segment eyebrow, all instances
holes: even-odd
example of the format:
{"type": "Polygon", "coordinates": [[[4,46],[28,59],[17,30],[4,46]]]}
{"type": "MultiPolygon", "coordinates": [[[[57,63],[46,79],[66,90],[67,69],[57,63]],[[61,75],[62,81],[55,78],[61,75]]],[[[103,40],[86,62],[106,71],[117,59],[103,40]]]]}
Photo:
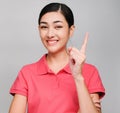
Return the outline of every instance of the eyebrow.
{"type": "MultiPolygon", "coordinates": [[[[53,22],[54,23],[60,23],[58,22],[63,23],[63,22],[58,20],[53,22]]],[[[47,24],[47,22],[41,21],[40,24],[47,24]]]]}
{"type": "Polygon", "coordinates": [[[64,22],[57,20],[59,21],[55,21],[52,23],[60,23],[58,22],[62,23],[64,22]]]}

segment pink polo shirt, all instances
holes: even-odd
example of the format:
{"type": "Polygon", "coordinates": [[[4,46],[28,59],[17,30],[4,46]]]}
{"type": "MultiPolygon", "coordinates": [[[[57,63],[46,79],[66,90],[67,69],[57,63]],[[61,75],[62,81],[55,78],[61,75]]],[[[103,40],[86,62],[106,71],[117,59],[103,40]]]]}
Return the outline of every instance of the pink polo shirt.
{"type": "MultiPolygon", "coordinates": [[[[56,74],[54,74],[52,70],[50,70],[47,64],[46,59],[46,55],[44,55],[38,62],[24,66],[19,72],[17,77],[10,90],[10,92],[12,95],[16,94],[20,94],[26,96],[28,100],[28,113],[77,113],[77,112],[79,108],[78,99],[75,85],[73,77],[71,74],[71,71],[69,65],[67,65],[56,74]]],[[[94,66],[89,64],[85,64],[83,67],[83,74],[89,93],[92,93],[99,92],[101,98],[105,94],[105,90],[102,84],[99,74],[97,70],[94,66]]]]}

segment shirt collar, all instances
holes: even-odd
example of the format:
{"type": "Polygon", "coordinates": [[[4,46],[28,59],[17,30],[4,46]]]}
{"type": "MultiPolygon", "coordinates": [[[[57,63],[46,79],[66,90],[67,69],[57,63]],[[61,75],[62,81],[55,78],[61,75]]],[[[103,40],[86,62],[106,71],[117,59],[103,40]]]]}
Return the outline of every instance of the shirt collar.
{"type": "MultiPolygon", "coordinates": [[[[37,71],[39,75],[46,75],[47,73],[51,73],[51,71],[48,66],[47,63],[46,59],[46,55],[47,54],[43,55],[39,61],[37,63],[37,71]]],[[[69,64],[68,64],[61,70],[66,72],[70,74],[71,74],[71,70],[69,64]]]]}
{"type": "Polygon", "coordinates": [[[37,68],[38,74],[43,75],[48,73],[48,68],[46,60],[46,55],[47,54],[43,55],[39,61],[37,63],[37,68]]]}
{"type": "Polygon", "coordinates": [[[64,71],[70,74],[72,74],[69,64],[67,64],[63,69],[64,71]]]}

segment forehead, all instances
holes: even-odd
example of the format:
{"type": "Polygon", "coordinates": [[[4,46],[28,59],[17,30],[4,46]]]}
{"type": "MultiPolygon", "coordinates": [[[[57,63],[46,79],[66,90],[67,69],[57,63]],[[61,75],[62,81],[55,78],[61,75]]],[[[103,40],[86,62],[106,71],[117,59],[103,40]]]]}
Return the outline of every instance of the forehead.
{"type": "Polygon", "coordinates": [[[40,21],[41,22],[49,22],[47,23],[51,22],[58,21],[66,22],[66,20],[62,13],[60,12],[49,12],[44,15],[42,17],[40,21]]]}

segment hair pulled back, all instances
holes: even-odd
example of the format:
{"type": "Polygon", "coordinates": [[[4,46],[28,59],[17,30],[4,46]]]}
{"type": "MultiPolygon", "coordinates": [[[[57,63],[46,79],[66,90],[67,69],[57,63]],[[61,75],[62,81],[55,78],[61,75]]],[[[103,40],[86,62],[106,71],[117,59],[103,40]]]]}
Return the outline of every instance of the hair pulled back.
{"type": "Polygon", "coordinates": [[[60,11],[61,13],[65,18],[67,22],[69,27],[72,27],[70,26],[74,25],[74,17],[71,9],[66,5],[62,3],[50,3],[44,7],[41,11],[39,15],[38,22],[39,26],[40,24],[40,23],[42,16],[49,12],[56,12],[60,11]]]}

